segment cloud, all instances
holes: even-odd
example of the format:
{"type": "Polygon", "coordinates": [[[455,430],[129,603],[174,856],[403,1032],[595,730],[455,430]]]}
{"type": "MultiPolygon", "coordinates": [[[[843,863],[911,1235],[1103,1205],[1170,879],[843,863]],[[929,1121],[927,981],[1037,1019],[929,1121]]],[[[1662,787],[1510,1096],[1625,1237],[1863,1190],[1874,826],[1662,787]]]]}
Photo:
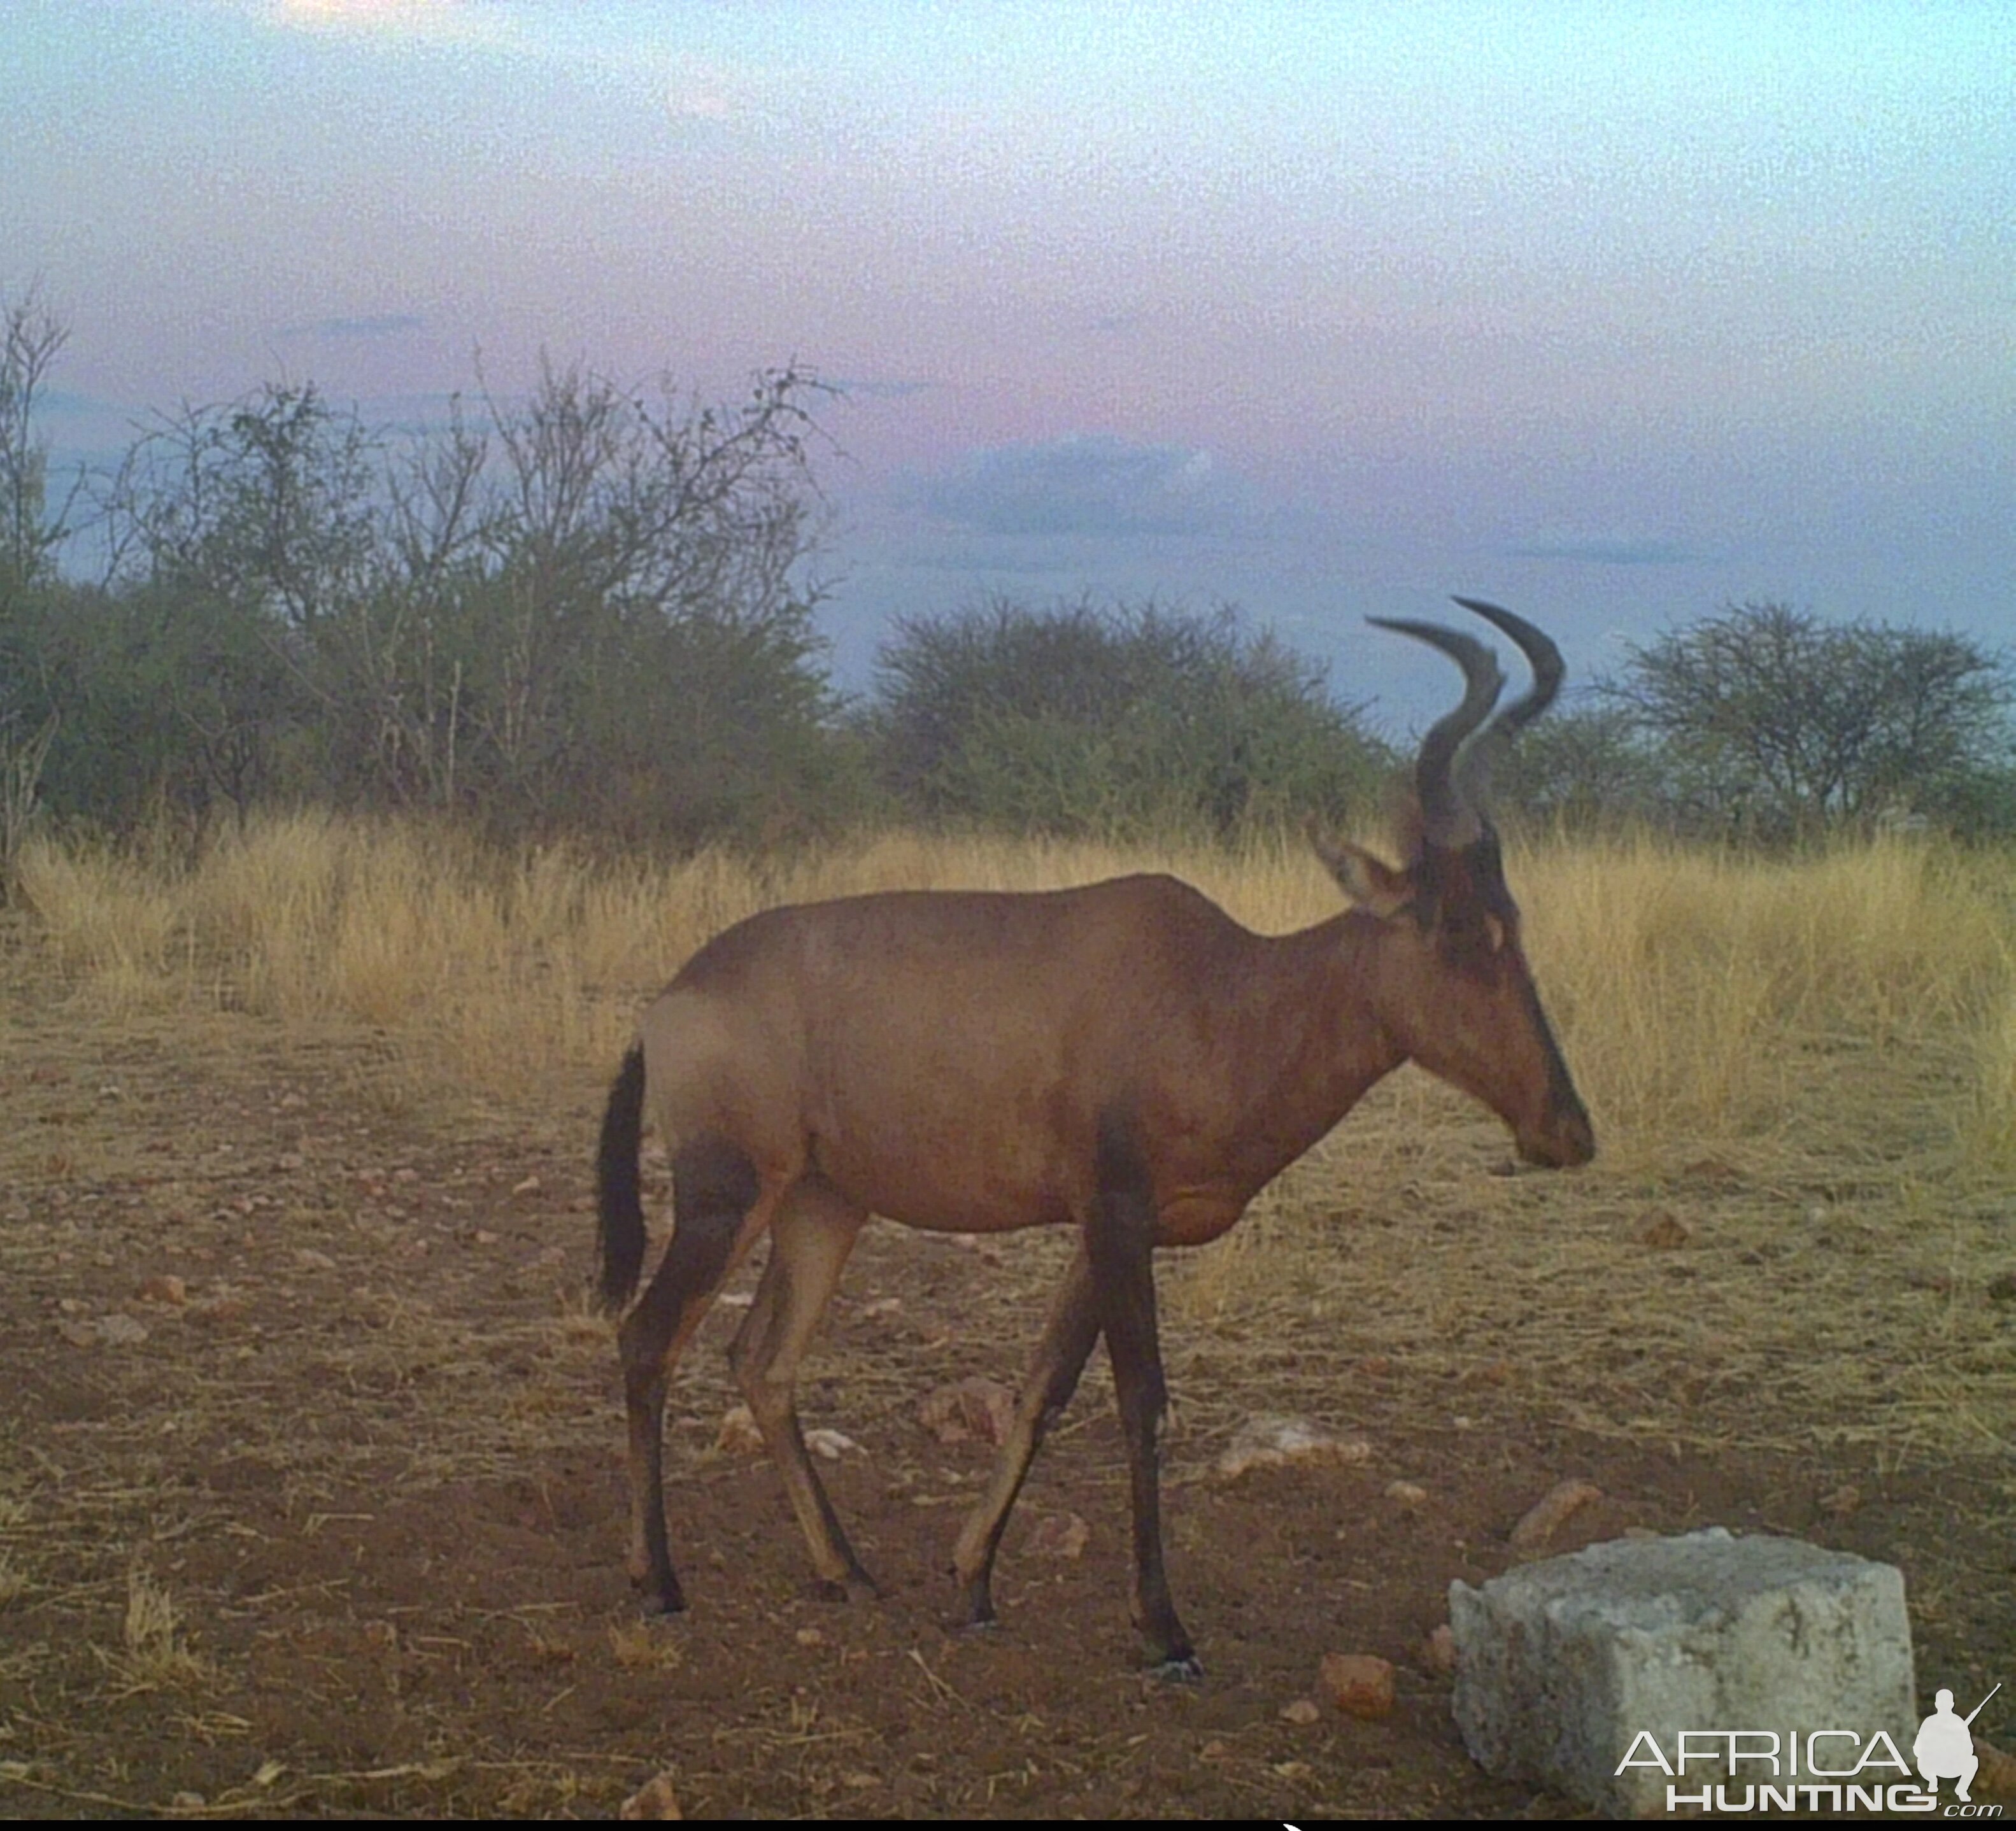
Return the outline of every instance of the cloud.
{"type": "Polygon", "coordinates": [[[1666,539],[1623,537],[1600,537],[1585,538],[1542,539],[1510,546],[1505,550],[1512,557],[1621,566],[1669,565],[1699,563],[1709,556],[1676,541],[1666,539]]]}
{"type": "Polygon", "coordinates": [[[405,38],[437,45],[505,46],[515,41],[512,24],[501,9],[466,0],[265,0],[259,10],[284,28],[319,33],[405,38]]]}
{"type": "Polygon", "coordinates": [[[887,380],[830,378],[830,385],[844,396],[866,400],[904,400],[939,388],[943,384],[931,380],[896,379],[887,380]]]}
{"type": "Polygon", "coordinates": [[[399,336],[423,329],[426,320],[417,314],[401,313],[306,321],[283,327],[279,335],[288,337],[309,337],[326,340],[371,340],[399,336]]]}
{"type": "Polygon", "coordinates": [[[34,411],[38,414],[79,415],[118,412],[112,405],[92,396],[67,389],[38,389],[34,396],[34,411]]]}
{"type": "Polygon", "coordinates": [[[762,128],[776,124],[764,95],[773,83],[757,69],[737,67],[686,54],[675,57],[666,81],[665,99],[668,112],[675,121],[740,124],[762,128]]]}
{"type": "Polygon", "coordinates": [[[923,506],[932,517],[988,535],[1027,537],[1196,534],[1222,531],[1237,517],[1240,491],[1208,451],[1168,445],[1135,444],[1108,435],[1079,435],[1038,444],[999,447],[977,451],[927,487],[923,506]]]}

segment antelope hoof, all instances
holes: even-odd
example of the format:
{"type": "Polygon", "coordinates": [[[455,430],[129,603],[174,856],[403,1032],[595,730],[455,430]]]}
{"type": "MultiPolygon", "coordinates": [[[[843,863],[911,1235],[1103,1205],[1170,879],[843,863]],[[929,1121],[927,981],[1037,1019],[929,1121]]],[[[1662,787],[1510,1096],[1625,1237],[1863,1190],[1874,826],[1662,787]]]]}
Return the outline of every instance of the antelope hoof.
{"type": "Polygon", "coordinates": [[[1204,1668],[1200,1658],[1193,1652],[1179,1656],[1171,1657],[1151,1664],[1148,1668],[1150,1677],[1159,1683],[1190,1685],[1201,1684],[1204,1678],[1204,1668]]]}
{"type": "Polygon", "coordinates": [[[955,1624],[961,1631],[975,1631],[992,1628],[999,1624],[992,1598],[990,1584],[983,1579],[966,1584],[962,1595],[959,1610],[955,1624]]]}
{"type": "Polygon", "coordinates": [[[632,1586],[638,1591],[639,1610],[646,1619],[685,1613],[688,1605],[675,1574],[668,1572],[662,1582],[653,1581],[648,1575],[632,1577],[632,1586]]]}

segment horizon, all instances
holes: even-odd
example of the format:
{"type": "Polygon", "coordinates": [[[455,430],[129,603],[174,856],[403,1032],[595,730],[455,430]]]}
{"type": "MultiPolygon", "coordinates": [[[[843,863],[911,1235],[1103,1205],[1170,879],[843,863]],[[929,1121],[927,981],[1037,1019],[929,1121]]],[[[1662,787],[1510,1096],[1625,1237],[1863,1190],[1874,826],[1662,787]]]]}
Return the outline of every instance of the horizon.
{"type": "Polygon", "coordinates": [[[816,471],[837,516],[820,621],[837,682],[859,690],[895,616],[939,614],[1002,590],[1036,607],[1082,595],[1240,610],[1325,667],[1339,700],[1417,720],[1445,692],[1442,668],[1375,641],[1363,616],[1448,617],[1453,593],[1503,602],[1553,631],[1583,685],[1664,630],[1749,600],[2007,642],[2016,549],[2011,195],[2016,195],[2016,17],[1992,6],[1750,7],[1235,6],[1206,20],[1182,8],[541,5],[529,0],[137,0],[118,7],[20,0],[0,65],[16,103],[0,136],[15,181],[0,202],[0,290],[39,294],[70,332],[39,422],[57,469],[120,449],[135,419],[292,380],[381,422],[486,379],[503,399],[523,390],[543,351],[629,381],[664,372],[710,400],[737,397],[751,372],[796,362],[847,390],[824,421],[840,450],[816,471]]]}

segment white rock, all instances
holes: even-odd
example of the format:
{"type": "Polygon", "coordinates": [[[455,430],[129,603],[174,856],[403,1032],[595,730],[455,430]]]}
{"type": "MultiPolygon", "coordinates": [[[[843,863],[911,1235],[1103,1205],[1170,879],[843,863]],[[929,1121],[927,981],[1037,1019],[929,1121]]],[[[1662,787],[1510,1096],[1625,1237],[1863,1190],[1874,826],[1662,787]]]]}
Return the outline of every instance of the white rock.
{"type": "MultiPolygon", "coordinates": [[[[1733,1775],[1726,1764],[1692,1754],[1679,1780],[1660,1770],[1640,1738],[1649,1734],[1670,1766],[1678,1755],[1679,1732],[1746,1731],[1805,1736],[1822,1730],[1888,1734],[1906,1760],[1916,1726],[1912,1651],[1901,1573],[1894,1567],[1779,1537],[1737,1538],[1715,1527],[1676,1538],[1615,1541],[1521,1568],[1481,1586],[1450,1585],[1450,1614],[1458,1654],[1453,1710],[1469,1752],[1489,1773],[1543,1785],[1608,1814],[1665,1816],[1669,1786],[1690,1797],[1719,1784],[1768,1782],[1769,1769],[1752,1761],[1733,1775]],[[1617,1771],[1635,1747],[1640,1764],[1617,1771]]],[[[1863,1778],[1899,1782],[1910,1777],[1885,1768],[1863,1778]]]]}
{"type": "Polygon", "coordinates": [[[1302,1417],[1262,1414],[1249,1419],[1213,1466],[1212,1477],[1220,1483],[1234,1482],[1255,1469],[1283,1467],[1292,1463],[1359,1463],[1370,1459],[1371,1445],[1363,1438],[1342,1438],[1302,1417]]]}

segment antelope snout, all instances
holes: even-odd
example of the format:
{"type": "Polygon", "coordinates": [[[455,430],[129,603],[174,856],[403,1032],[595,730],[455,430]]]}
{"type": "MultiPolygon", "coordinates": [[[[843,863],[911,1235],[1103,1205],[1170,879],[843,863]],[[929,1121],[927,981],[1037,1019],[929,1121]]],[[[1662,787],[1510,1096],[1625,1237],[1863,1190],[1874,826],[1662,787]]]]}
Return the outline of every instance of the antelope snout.
{"type": "Polygon", "coordinates": [[[1541,1126],[1515,1138],[1518,1155],[1528,1163],[1550,1168],[1575,1168],[1589,1162],[1595,1154],[1596,1145],[1593,1126],[1586,1111],[1577,1105],[1550,1114],[1541,1126]]]}

